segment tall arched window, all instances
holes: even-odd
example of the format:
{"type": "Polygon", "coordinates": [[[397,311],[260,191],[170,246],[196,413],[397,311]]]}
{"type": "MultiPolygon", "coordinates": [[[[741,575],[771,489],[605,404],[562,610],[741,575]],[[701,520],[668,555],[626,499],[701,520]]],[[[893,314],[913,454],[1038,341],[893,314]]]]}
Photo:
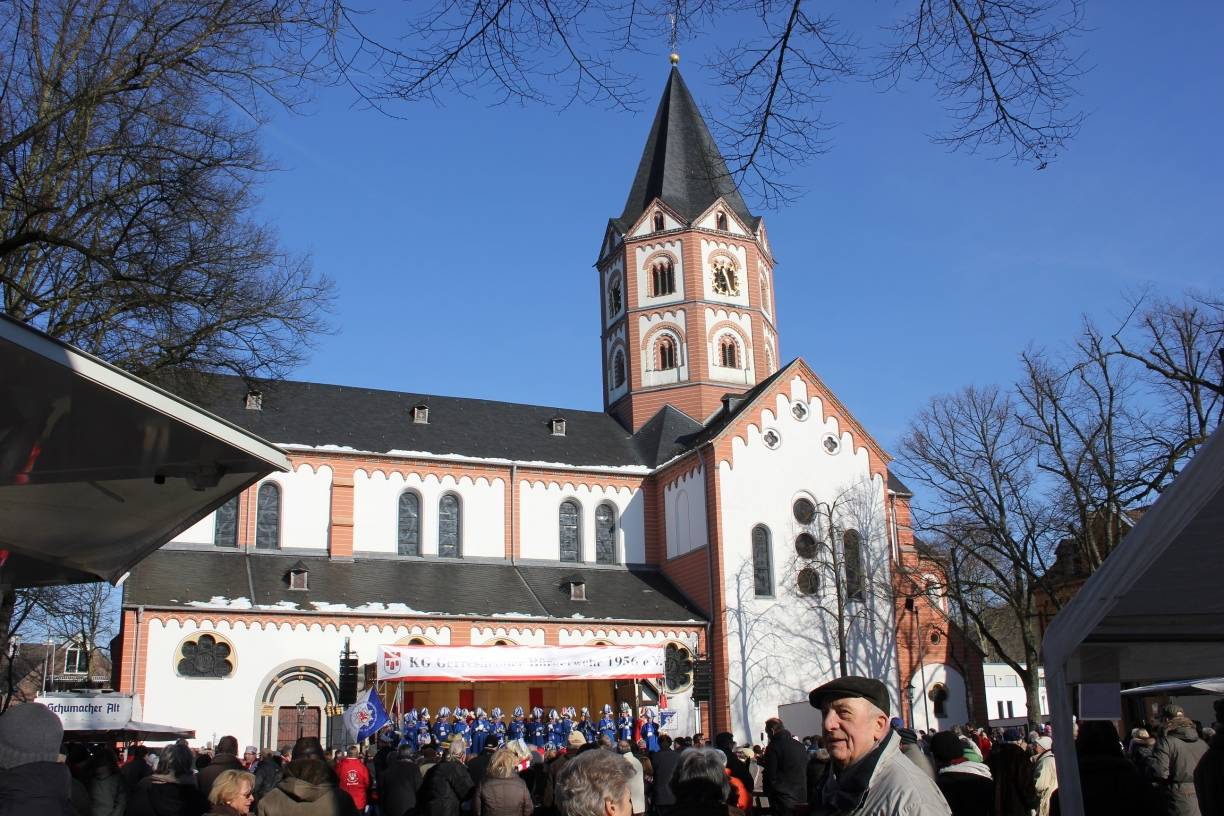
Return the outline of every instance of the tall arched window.
{"type": "Polygon", "coordinates": [[[769,529],[764,525],[758,525],[753,528],[751,537],[753,566],[754,588],[755,595],[759,597],[766,597],[773,596],[774,592],[771,557],[771,538],[769,529]]]}
{"type": "Polygon", "coordinates": [[[653,225],[655,231],[662,231],[665,227],[665,222],[663,214],[660,212],[656,211],[653,217],[653,225]]]}
{"type": "Polygon", "coordinates": [[[565,562],[580,562],[581,546],[581,511],[577,502],[573,500],[565,500],[560,504],[559,517],[560,561],[565,562]]]}
{"type": "Polygon", "coordinates": [[[865,601],[866,587],[862,548],[862,538],[858,531],[849,528],[843,535],[843,553],[847,600],[865,601]]]}
{"type": "Polygon", "coordinates": [[[716,214],[716,229],[723,231],[727,231],[728,227],[727,215],[721,211],[716,214]]]}
{"type": "Polygon", "coordinates": [[[675,284],[674,263],[670,258],[664,257],[653,262],[651,266],[652,296],[657,297],[671,294],[675,292],[675,284]]]}
{"type": "Polygon", "coordinates": [[[237,547],[237,525],[238,497],[235,496],[216,509],[215,515],[214,545],[224,547],[237,547]]]}
{"type": "Polygon", "coordinates": [[[657,344],[657,368],[660,370],[670,370],[677,368],[677,350],[675,341],[670,336],[664,335],[659,340],[657,344]]]}
{"type": "Polygon", "coordinates": [[[280,549],[281,495],[280,486],[273,482],[264,482],[260,487],[257,494],[256,535],[256,549],[280,549]]]}
{"type": "Polygon", "coordinates": [[[595,512],[596,560],[597,564],[617,564],[616,543],[616,510],[610,503],[600,503],[595,512]]]}
{"type": "Polygon", "coordinates": [[[622,293],[620,276],[618,274],[613,277],[608,289],[608,311],[609,317],[613,317],[620,313],[622,306],[622,293]]]}
{"type": "Polygon", "coordinates": [[[420,496],[412,490],[407,490],[400,494],[398,502],[397,535],[399,555],[420,556],[420,496]]]}
{"type": "Polygon", "coordinates": [[[613,358],[612,373],[612,388],[619,388],[624,385],[626,377],[625,364],[623,351],[618,349],[614,354],[613,358]]]}
{"type": "Polygon", "coordinates": [[[720,363],[723,367],[730,368],[740,368],[738,348],[736,341],[730,335],[725,335],[720,339],[719,346],[719,355],[720,363]]]}
{"type": "Polygon", "coordinates": [[[442,496],[439,501],[438,540],[438,553],[439,557],[456,558],[461,557],[461,510],[459,498],[455,494],[447,493],[442,496]]]}
{"type": "Polygon", "coordinates": [[[945,685],[941,683],[936,683],[931,688],[928,695],[932,703],[932,709],[935,717],[947,717],[947,702],[949,694],[945,685]]]}

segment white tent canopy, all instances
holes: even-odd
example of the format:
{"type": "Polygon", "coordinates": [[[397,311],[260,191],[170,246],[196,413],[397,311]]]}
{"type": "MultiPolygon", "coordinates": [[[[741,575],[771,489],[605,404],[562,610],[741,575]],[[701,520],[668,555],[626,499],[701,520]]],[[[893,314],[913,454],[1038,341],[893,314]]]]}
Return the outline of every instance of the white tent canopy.
{"type": "Polygon", "coordinates": [[[0,583],[21,586],[118,579],[135,563],[248,486],[274,470],[288,471],[288,459],[279,448],[119,369],[0,314],[0,583]]]}
{"type": "Polygon", "coordinates": [[[1224,566],[1224,433],[1217,429],[1183,471],[1072,600],[1057,614],[1044,639],[1044,661],[1054,726],[1062,812],[1068,816],[1080,816],[1082,809],[1072,730],[1071,692],[1076,683],[1146,682],[1224,674],[1224,594],[1218,590],[1224,566]]]}
{"type": "Polygon", "coordinates": [[[1123,696],[1139,697],[1161,695],[1178,696],[1201,695],[1224,695],[1224,677],[1212,677],[1195,680],[1175,681],[1165,682],[1131,688],[1122,691],[1123,696]]]}

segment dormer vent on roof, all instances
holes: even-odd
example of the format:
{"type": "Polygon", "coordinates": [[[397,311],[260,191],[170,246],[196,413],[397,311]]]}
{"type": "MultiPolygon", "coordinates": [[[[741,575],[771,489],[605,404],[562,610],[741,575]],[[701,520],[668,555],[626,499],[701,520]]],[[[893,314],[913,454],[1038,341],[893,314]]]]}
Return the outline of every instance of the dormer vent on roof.
{"type": "Polygon", "coordinates": [[[422,403],[415,405],[412,409],[412,419],[414,424],[429,424],[429,408],[427,404],[422,403]]]}
{"type": "Polygon", "coordinates": [[[247,391],[245,398],[245,410],[261,411],[263,396],[262,391],[251,389],[247,391]]]}
{"type": "Polygon", "coordinates": [[[550,431],[553,436],[566,436],[566,420],[562,417],[558,417],[551,418],[550,423],[550,431]]]}
{"type": "Polygon", "coordinates": [[[584,578],[578,575],[570,575],[563,579],[563,586],[568,587],[571,601],[583,601],[587,600],[586,593],[586,583],[584,578]]]}
{"type": "Polygon", "coordinates": [[[290,590],[308,590],[308,568],[304,562],[299,560],[291,567],[286,574],[290,590]]]}

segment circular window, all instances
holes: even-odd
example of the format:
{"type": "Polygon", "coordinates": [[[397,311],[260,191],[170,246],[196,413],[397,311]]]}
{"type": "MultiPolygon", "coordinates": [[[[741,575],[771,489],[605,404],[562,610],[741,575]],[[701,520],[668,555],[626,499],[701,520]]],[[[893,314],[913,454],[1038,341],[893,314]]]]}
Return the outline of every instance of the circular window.
{"type": "Polygon", "coordinates": [[[814,537],[807,533],[800,533],[795,540],[795,549],[798,556],[805,559],[812,559],[816,557],[818,549],[818,543],[814,537]]]}
{"type": "Polygon", "coordinates": [[[835,435],[829,434],[831,435],[826,435],[822,441],[822,445],[829,454],[836,454],[840,448],[840,443],[835,435]]]}
{"type": "Polygon", "coordinates": [[[815,595],[819,590],[819,576],[816,570],[811,567],[806,567],[799,572],[797,578],[798,589],[802,594],[809,595],[815,595]]]}
{"type": "Polygon", "coordinates": [[[184,640],[179,649],[179,659],[177,665],[177,673],[182,676],[195,677],[220,678],[229,676],[233,671],[233,649],[229,643],[211,634],[202,634],[197,637],[184,640]]]}
{"type": "Polygon", "coordinates": [[[780,446],[781,438],[779,434],[771,428],[763,434],[762,438],[766,446],[771,449],[776,449],[780,446]]]}
{"type": "Polygon", "coordinates": [[[806,405],[800,402],[795,402],[791,408],[791,412],[796,419],[803,421],[807,419],[809,415],[809,411],[806,405]]]}
{"type": "Polygon", "coordinates": [[[688,648],[678,643],[671,642],[665,646],[665,684],[668,692],[675,693],[686,689],[692,685],[694,663],[692,654],[688,648]]]}
{"type": "Polygon", "coordinates": [[[802,524],[810,524],[814,521],[816,512],[815,504],[809,499],[805,497],[801,497],[794,502],[793,507],[793,513],[795,520],[802,524]]]}
{"type": "Polygon", "coordinates": [[[933,644],[939,644],[942,638],[940,632],[936,631],[932,631],[930,635],[930,642],[933,644]]]}

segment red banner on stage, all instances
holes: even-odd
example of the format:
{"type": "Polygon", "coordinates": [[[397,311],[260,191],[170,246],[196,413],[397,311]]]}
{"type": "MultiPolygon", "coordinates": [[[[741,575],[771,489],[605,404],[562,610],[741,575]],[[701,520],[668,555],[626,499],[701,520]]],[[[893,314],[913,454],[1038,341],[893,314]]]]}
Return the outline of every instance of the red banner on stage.
{"type": "Polygon", "coordinates": [[[433,682],[518,681],[651,678],[663,676],[665,671],[665,650],[662,646],[412,646],[387,645],[379,647],[378,680],[433,682]]]}

